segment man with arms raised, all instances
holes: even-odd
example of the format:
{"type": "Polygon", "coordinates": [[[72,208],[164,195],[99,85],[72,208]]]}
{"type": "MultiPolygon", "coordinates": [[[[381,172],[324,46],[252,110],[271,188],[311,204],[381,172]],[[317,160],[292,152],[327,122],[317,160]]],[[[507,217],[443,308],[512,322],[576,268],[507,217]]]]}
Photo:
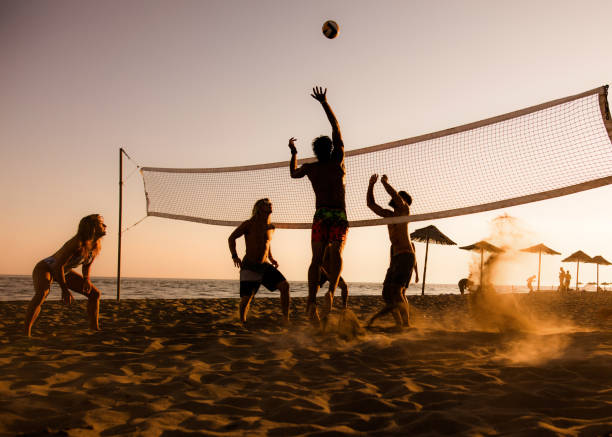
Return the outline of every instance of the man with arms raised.
{"type": "Polygon", "coordinates": [[[262,284],[271,291],[279,289],[281,294],[281,304],[284,324],[288,324],[289,316],[289,285],[285,278],[277,269],[278,265],[271,252],[270,241],[275,227],[270,222],[272,207],[270,200],[266,198],[257,201],[253,208],[253,214],[251,218],[245,221],[236,228],[228,238],[229,247],[235,266],[240,268],[240,321],[246,325],[246,317],[253,298],[262,284]],[[238,256],[236,250],[236,239],[244,235],[245,239],[246,253],[242,261],[238,256]]]}
{"type": "MultiPolygon", "coordinates": [[[[391,312],[398,328],[409,326],[408,304],[403,297],[403,292],[410,282],[413,269],[416,270],[416,260],[413,246],[408,229],[408,222],[394,224],[389,224],[388,229],[391,245],[391,261],[384,280],[382,293],[386,306],[369,320],[368,326],[371,326],[375,319],[387,313],[391,312]]],[[[381,179],[381,183],[391,198],[389,204],[394,210],[382,208],[375,202],[373,189],[379,175],[373,174],[370,179],[367,194],[367,205],[373,212],[382,217],[408,216],[410,212],[409,208],[412,202],[410,195],[404,191],[397,192],[389,183],[386,174],[381,179]]]]}
{"type": "Polygon", "coordinates": [[[309,294],[307,308],[307,313],[312,321],[317,321],[319,317],[316,308],[316,295],[318,291],[322,264],[326,249],[329,257],[328,268],[326,272],[329,280],[329,289],[326,295],[326,301],[325,316],[331,310],[333,302],[333,295],[338,283],[342,267],[342,251],[345,243],[348,225],[345,202],[345,182],[344,147],[338,122],[326,99],[326,91],[319,87],[314,87],[311,96],[320,102],[332,127],[332,138],[321,136],[315,139],[312,144],[317,161],[297,167],[297,151],[295,147],[295,138],[289,139],[289,147],[291,151],[290,172],[292,178],[300,178],[307,176],[311,183],[316,197],[316,211],[313,219],[311,239],[312,253],[312,258],[308,273],[309,294]]]}

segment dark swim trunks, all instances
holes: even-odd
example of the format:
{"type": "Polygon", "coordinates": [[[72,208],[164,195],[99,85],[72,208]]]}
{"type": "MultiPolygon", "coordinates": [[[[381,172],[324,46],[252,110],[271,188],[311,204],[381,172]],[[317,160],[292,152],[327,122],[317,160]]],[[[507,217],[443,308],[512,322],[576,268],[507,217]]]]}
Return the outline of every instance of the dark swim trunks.
{"type": "MultiPolygon", "coordinates": [[[[411,252],[404,252],[392,256],[383,285],[386,286],[392,285],[402,287],[408,287],[413,271],[415,260],[415,254],[411,252]]],[[[386,296],[385,290],[389,287],[383,287],[383,297],[386,301],[393,298],[392,296],[386,296]]]]}
{"type": "Polygon", "coordinates": [[[345,210],[321,207],[316,210],[313,220],[311,238],[312,242],[345,242],[348,230],[348,222],[345,210]]]}
{"type": "Polygon", "coordinates": [[[280,271],[267,262],[259,264],[243,263],[240,273],[240,297],[255,295],[262,284],[270,291],[274,291],[280,283],[286,280],[280,271]]]}

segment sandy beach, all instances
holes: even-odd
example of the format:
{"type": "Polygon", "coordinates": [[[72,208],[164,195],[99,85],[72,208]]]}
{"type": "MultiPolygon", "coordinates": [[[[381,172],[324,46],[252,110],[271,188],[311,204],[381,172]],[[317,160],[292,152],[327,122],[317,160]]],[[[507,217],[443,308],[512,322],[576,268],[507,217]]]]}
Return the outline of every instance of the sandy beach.
{"type": "Polygon", "coordinates": [[[45,303],[30,340],[21,335],[26,302],[0,302],[0,435],[58,435],[81,436],[106,435],[271,435],[519,435],[600,436],[612,433],[612,293],[542,293],[496,296],[497,307],[479,314],[477,304],[466,295],[410,296],[413,329],[395,333],[391,317],[381,319],[371,331],[360,327],[382,304],[381,297],[352,297],[349,312],[335,311],[326,332],[316,331],[304,319],[304,298],[292,299],[292,325],[281,328],[279,299],[256,297],[250,315],[248,331],[237,324],[237,299],[101,301],[101,332],[87,332],[84,300],[69,309],[56,300],[45,303]]]}

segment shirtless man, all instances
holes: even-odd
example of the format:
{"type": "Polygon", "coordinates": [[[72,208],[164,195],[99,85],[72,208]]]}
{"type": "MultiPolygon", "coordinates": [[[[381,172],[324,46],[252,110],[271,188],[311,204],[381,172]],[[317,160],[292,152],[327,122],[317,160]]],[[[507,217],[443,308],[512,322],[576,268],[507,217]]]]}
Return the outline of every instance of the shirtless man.
{"type": "Polygon", "coordinates": [[[309,293],[307,307],[307,314],[314,323],[318,322],[319,318],[316,308],[316,296],[319,288],[321,267],[326,249],[329,253],[329,263],[327,271],[329,282],[329,289],[326,295],[324,315],[332,309],[334,291],[337,286],[342,268],[342,252],[345,243],[348,225],[345,202],[345,182],[344,147],[338,122],[326,99],[327,88],[315,87],[311,96],[321,104],[332,127],[332,138],[321,136],[313,140],[312,147],[318,161],[297,166],[297,151],[295,145],[296,138],[289,139],[289,147],[291,152],[290,169],[291,178],[300,178],[307,176],[311,183],[316,197],[316,210],[313,220],[311,238],[312,258],[308,273],[309,293]]]}
{"type": "MultiPolygon", "coordinates": [[[[378,317],[391,312],[398,328],[409,326],[408,305],[402,297],[403,289],[409,285],[415,263],[415,254],[408,230],[408,223],[388,224],[388,230],[391,243],[391,261],[384,281],[382,294],[386,305],[383,309],[373,316],[368,323],[369,328],[378,317]]],[[[379,175],[373,174],[370,179],[367,194],[367,205],[373,212],[382,217],[389,217],[406,216],[410,214],[411,197],[404,191],[397,192],[389,183],[386,175],[382,176],[381,183],[391,198],[389,204],[394,210],[382,208],[375,202],[373,189],[379,175]]]]}
{"type": "Polygon", "coordinates": [[[262,284],[271,291],[280,290],[283,321],[286,325],[289,320],[289,285],[284,276],[277,270],[278,264],[272,255],[270,243],[274,226],[270,222],[272,207],[270,200],[266,198],[257,201],[253,208],[253,214],[251,218],[245,221],[236,228],[228,238],[229,247],[235,266],[240,268],[240,321],[246,325],[246,317],[253,298],[262,284]],[[236,250],[236,239],[242,236],[245,237],[246,254],[242,260],[238,257],[236,250]]]}

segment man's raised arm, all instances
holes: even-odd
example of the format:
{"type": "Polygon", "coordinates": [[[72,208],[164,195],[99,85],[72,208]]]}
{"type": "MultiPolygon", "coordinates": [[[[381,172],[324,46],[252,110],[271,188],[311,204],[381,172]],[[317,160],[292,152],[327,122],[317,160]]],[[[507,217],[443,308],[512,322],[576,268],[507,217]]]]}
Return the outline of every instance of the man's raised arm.
{"type": "Polygon", "coordinates": [[[289,146],[291,153],[291,158],[289,166],[290,166],[290,174],[292,178],[301,178],[306,175],[306,173],[303,166],[298,168],[297,163],[297,150],[295,144],[296,138],[293,137],[289,139],[288,148],[289,146]]]}
{"type": "Polygon", "coordinates": [[[342,163],[344,157],[344,146],[340,130],[339,124],[333,112],[326,99],[326,95],[327,89],[323,89],[322,87],[314,87],[311,96],[320,102],[332,127],[332,139],[334,147],[332,151],[332,159],[342,163]]]}
{"type": "Polygon", "coordinates": [[[368,188],[367,193],[367,205],[373,212],[382,217],[388,217],[393,216],[393,212],[389,210],[385,209],[381,207],[375,202],[373,190],[375,184],[378,178],[378,174],[373,174],[370,179],[368,188]]]}
{"type": "Polygon", "coordinates": [[[381,179],[381,182],[383,186],[387,192],[391,197],[395,205],[399,207],[401,205],[406,203],[405,201],[392,186],[388,183],[388,179],[387,175],[383,175],[381,179]]]}

